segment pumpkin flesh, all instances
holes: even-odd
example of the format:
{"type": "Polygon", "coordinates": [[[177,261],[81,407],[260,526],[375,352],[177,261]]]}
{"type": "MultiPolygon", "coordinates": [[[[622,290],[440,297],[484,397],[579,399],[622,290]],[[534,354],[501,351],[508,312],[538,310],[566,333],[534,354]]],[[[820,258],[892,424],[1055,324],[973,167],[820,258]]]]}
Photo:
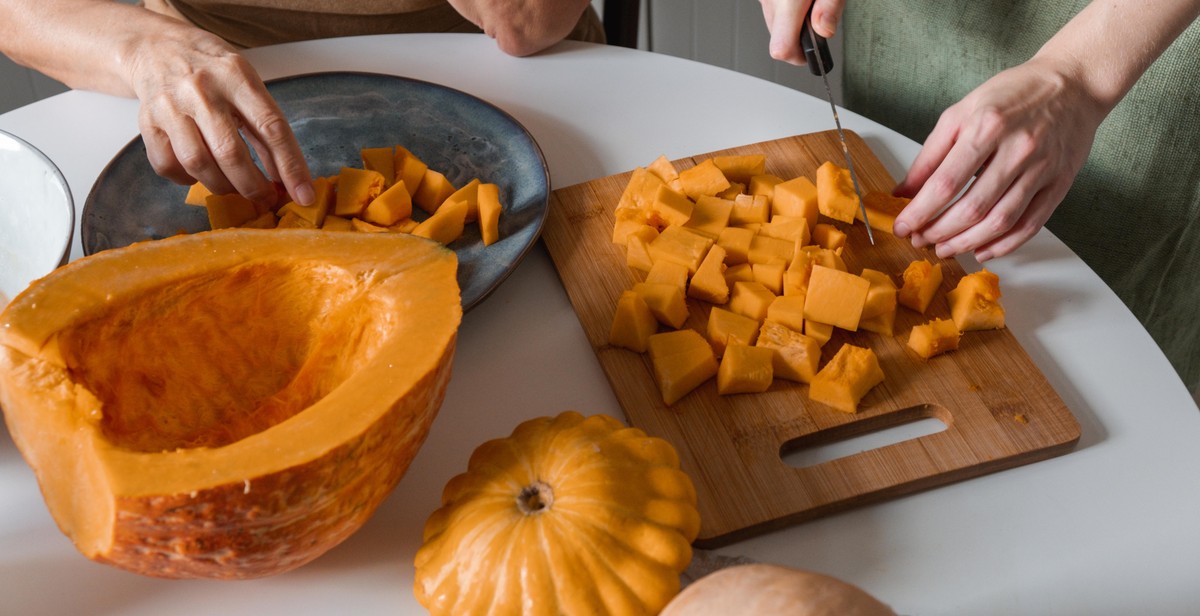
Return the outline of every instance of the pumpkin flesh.
{"type": "Polygon", "coordinates": [[[445,392],[461,310],[453,253],[425,240],[399,235],[325,234],[319,231],[260,232],[227,230],[152,242],[100,253],[68,265],[27,290],[0,317],[0,400],[12,437],[36,473],[51,514],[84,555],[144,574],[168,577],[258,578],[301,566],[349,536],[367,519],[400,479],[424,439],[445,392]]]}

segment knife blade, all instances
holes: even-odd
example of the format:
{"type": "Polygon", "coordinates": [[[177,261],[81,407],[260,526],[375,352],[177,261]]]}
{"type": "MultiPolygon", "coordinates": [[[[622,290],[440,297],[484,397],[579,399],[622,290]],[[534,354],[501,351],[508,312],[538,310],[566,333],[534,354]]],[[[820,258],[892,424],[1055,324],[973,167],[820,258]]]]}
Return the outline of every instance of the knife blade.
{"type": "Polygon", "coordinates": [[[827,39],[815,33],[811,26],[812,11],[814,2],[810,7],[802,23],[800,39],[801,47],[810,70],[815,75],[819,75],[822,79],[847,167],[850,174],[854,190],[859,201],[860,210],[870,243],[875,244],[871,227],[857,176],[840,121],[838,111],[833,99],[827,72],[833,68],[833,62],[827,39]]]}

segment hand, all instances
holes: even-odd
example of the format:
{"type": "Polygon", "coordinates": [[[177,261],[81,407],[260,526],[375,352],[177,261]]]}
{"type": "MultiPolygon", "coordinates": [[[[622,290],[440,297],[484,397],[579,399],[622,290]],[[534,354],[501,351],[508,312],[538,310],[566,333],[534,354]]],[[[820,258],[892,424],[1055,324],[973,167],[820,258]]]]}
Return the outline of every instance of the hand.
{"type": "Polygon", "coordinates": [[[1049,62],[1036,59],[999,73],[943,112],[902,183],[893,192],[913,199],[897,218],[893,230],[898,237],[910,236],[914,247],[934,246],[938,257],[945,258],[973,251],[980,262],[1012,252],[1037,233],[1061,201],[1088,156],[1097,129],[1108,110],[1087,94],[1086,90],[1049,62]],[[957,201],[953,200],[974,177],[974,181],[957,201]]]}
{"type": "Polygon", "coordinates": [[[766,24],[770,33],[769,52],[772,58],[797,65],[807,64],[799,43],[801,27],[810,5],[813,5],[812,17],[814,33],[827,39],[835,35],[837,25],[841,18],[845,0],[760,0],[766,24]]]}
{"type": "Polygon", "coordinates": [[[129,61],[131,86],[141,102],[139,125],[151,164],[158,174],[183,185],[198,181],[217,194],[237,192],[261,205],[273,205],[278,198],[273,180],[281,181],[295,201],[310,205],[314,199],[310,174],[291,127],[252,66],[236,50],[219,38],[201,30],[185,26],[147,35],[137,46],[129,61]],[[257,153],[267,175],[253,163],[250,147],[257,153]]]}
{"type": "Polygon", "coordinates": [[[449,0],[450,4],[466,19],[473,23],[496,42],[501,51],[514,56],[526,56],[539,52],[564,39],[570,34],[589,5],[589,0],[449,0]]]}

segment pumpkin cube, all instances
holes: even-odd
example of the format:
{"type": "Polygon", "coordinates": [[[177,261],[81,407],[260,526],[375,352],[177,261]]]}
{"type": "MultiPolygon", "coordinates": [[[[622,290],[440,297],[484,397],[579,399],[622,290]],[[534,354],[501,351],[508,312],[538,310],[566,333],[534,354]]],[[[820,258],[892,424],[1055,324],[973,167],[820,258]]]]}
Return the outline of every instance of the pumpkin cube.
{"type": "Polygon", "coordinates": [[[461,236],[465,227],[465,220],[469,205],[464,201],[451,201],[444,204],[431,216],[422,222],[411,231],[413,235],[429,238],[446,245],[450,244],[461,236]]]}
{"type": "Polygon", "coordinates": [[[382,193],[385,181],[380,172],[349,167],[343,167],[338,175],[334,213],[339,216],[350,217],[356,217],[360,216],[368,204],[382,193]]]}
{"type": "Polygon", "coordinates": [[[891,277],[884,273],[873,269],[863,269],[860,276],[869,282],[869,288],[862,312],[862,318],[870,318],[888,312],[895,312],[897,305],[897,288],[891,277]]]}
{"type": "Polygon", "coordinates": [[[461,200],[466,201],[468,208],[466,222],[471,223],[477,221],[479,216],[478,193],[478,188],[482,183],[478,178],[474,178],[466,184],[449,195],[445,200],[461,200]]]}
{"type": "Polygon", "coordinates": [[[239,226],[242,228],[269,229],[278,228],[278,220],[276,214],[268,211],[259,215],[255,218],[239,226]]]}
{"type": "MultiPolygon", "coordinates": [[[[739,281],[748,282],[755,281],[751,264],[747,263],[740,263],[735,265],[727,266],[724,275],[731,288],[733,283],[739,281]]],[[[727,254],[726,260],[727,264],[729,258],[727,254]]]]}
{"type": "Polygon", "coordinates": [[[775,352],[768,348],[736,344],[727,348],[720,362],[717,375],[717,389],[719,394],[724,395],[743,393],[760,393],[769,389],[773,379],[773,363],[775,352]]]}
{"type": "MultiPolygon", "coordinates": [[[[441,172],[427,168],[421,181],[416,190],[412,194],[412,200],[419,207],[431,215],[437,211],[457,189],[441,172]]],[[[461,202],[466,205],[465,201],[461,202]]]]}
{"type": "Polygon", "coordinates": [[[828,405],[839,411],[852,414],[857,412],[858,406],[864,396],[885,378],[875,353],[868,348],[845,344],[837,352],[815,376],[809,386],[809,396],[811,400],[828,405]]]}
{"type": "Polygon", "coordinates": [[[817,189],[813,182],[806,176],[800,176],[774,186],[772,201],[772,217],[779,215],[805,218],[808,222],[810,231],[818,223],[818,202],[817,189]]]}
{"type": "Polygon", "coordinates": [[[729,302],[726,307],[731,311],[761,322],[765,318],[770,305],[775,300],[775,294],[760,283],[755,281],[749,282],[738,282],[733,284],[729,302]]]}
{"type": "Polygon", "coordinates": [[[849,331],[857,330],[870,285],[869,281],[861,277],[829,267],[813,265],[805,298],[804,318],[836,326],[849,331]]]}
{"type": "Polygon", "coordinates": [[[794,241],[760,235],[755,235],[752,239],[747,258],[752,263],[767,263],[774,259],[783,259],[786,263],[790,263],[794,256],[796,244],[794,241]]]}
{"type": "Polygon", "coordinates": [[[679,175],[673,163],[663,155],[661,155],[645,168],[661,179],[665,184],[678,192],[683,192],[679,185],[679,175]]]}
{"type": "Polygon", "coordinates": [[[362,213],[362,218],[368,222],[382,226],[390,226],[403,219],[412,217],[412,201],[411,196],[403,181],[393,184],[370,202],[362,213]]]}
{"type": "Polygon", "coordinates": [[[404,218],[387,227],[389,231],[401,233],[411,233],[419,226],[419,222],[411,218],[404,218]]]}
{"type": "Polygon", "coordinates": [[[809,320],[805,320],[804,325],[803,333],[807,336],[817,341],[819,345],[823,347],[832,337],[834,326],[827,324],[809,320]]]}
{"type": "Polygon", "coordinates": [[[611,345],[624,348],[641,353],[647,350],[649,337],[658,332],[658,322],[641,296],[631,290],[626,290],[620,295],[609,334],[609,341],[611,345]]]}
{"type": "Polygon", "coordinates": [[[999,301],[1001,295],[998,276],[985,269],[962,277],[955,289],[946,294],[950,304],[951,317],[960,331],[999,329],[1005,327],[1005,312],[999,301]]]}
{"type": "Polygon", "coordinates": [[[777,185],[784,182],[783,178],[776,175],[766,173],[757,175],[751,177],[748,184],[747,193],[753,196],[765,196],[769,204],[773,200],[774,190],[777,185]]]}
{"type": "Polygon", "coordinates": [[[614,215],[615,219],[612,237],[612,243],[625,246],[629,235],[644,226],[651,226],[658,230],[660,226],[652,221],[652,217],[648,211],[626,208],[615,210],[614,215]]]}
{"type": "Polygon", "coordinates": [[[724,249],[726,253],[725,261],[727,265],[733,265],[747,263],[750,249],[755,234],[752,230],[735,227],[727,227],[718,234],[716,244],[724,249]]]}
{"type": "Polygon", "coordinates": [[[918,260],[909,264],[903,273],[903,281],[898,293],[897,299],[900,304],[919,313],[924,314],[941,284],[943,279],[942,267],[940,263],[932,264],[927,260],[918,260]]]}
{"type": "Polygon", "coordinates": [[[740,194],[733,197],[733,206],[730,214],[729,225],[741,225],[753,223],[766,223],[770,217],[770,201],[765,195],[756,195],[740,194]]]}
{"type": "Polygon", "coordinates": [[[809,243],[810,237],[810,229],[807,218],[782,215],[773,216],[770,222],[761,225],[758,231],[760,235],[792,241],[797,245],[805,245],[809,243]]]}
{"type": "Polygon", "coordinates": [[[802,297],[806,295],[813,265],[815,264],[815,257],[813,252],[802,250],[797,250],[793,259],[784,274],[784,295],[802,297]]]}
{"type": "Polygon", "coordinates": [[[757,338],[760,325],[760,321],[730,311],[719,307],[715,307],[710,311],[706,330],[707,338],[717,356],[722,356],[729,345],[753,345],[757,338]]]}
{"type": "MultiPolygon", "coordinates": [[[[376,225],[365,221],[359,218],[350,218],[350,224],[353,231],[367,233],[386,233],[391,231],[387,227],[376,225]]],[[[290,214],[281,218],[279,228],[292,227],[295,220],[303,220],[301,219],[291,219],[290,214]]],[[[306,221],[302,221],[305,226],[301,228],[311,228],[306,225],[312,225],[306,221]]]]}
{"type": "Polygon", "coordinates": [[[685,292],[688,281],[688,272],[686,267],[670,261],[661,260],[654,263],[646,275],[644,282],[670,284],[679,288],[680,292],[685,292]]]}
{"type": "Polygon", "coordinates": [[[715,164],[712,159],[706,159],[700,163],[679,173],[679,180],[684,193],[695,201],[701,196],[714,196],[730,187],[730,182],[715,164]]]}
{"type": "Polygon", "coordinates": [[[738,196],[744,194],[745,188],[744,184],[736,182],[732,182],[729,188],[719,193],[715,196],[732,201],[738,196]]]}
{"type": "Polygon", "coordinates": [[[773,361],[774,375],[779,378],[805,383],[811,382],[817,372],[821,355],[820,346],[817,341],[774,321],[765,320],[760,328],[756,346],[768,348],[774,352],[773,361]]]}
{"type": "Polygon", "coordinates": [[[685,266],[690,274],[696,271],[707,252],[714,242],[711,238],[684,227],[676,226],[669,226],[662,230],[659,236],[652,241],[649,246],[650,255],[655,261],[666,260],[685,266]]]}
{"type": "Polygon", "coordinates": [[[692,217],[695,206],[692,200],[682,193],[675,190],[663,183],[658,189],[651,205],[652,212],[667,224],[674,225],[682,225],[688,222],[692,217]]]}
{"type": "Polygon", "coordinates": [[[831,250],[837,250],[842,248],[846,245],[847,237],[846,233],[834,225],[826,223],[818,223],[813,230],[812,237],[813,242],[823,248],[831,250]]]}
{"type": "MultiPolygon", "coordinates": [[[[653,260],[649,252],[649,244],[658,234],[657,229],[648,225],[642,225],[638,232],[631,232],[626,239],[626,264],[632,269],[647,272],[653,267],[653,260]],[[647,229],[653,236],[646,233],[647,229]]],[[[684,272],[686,278],[686,268],[684,272]]]]}
{"type": "Polygon", "coordinates": [[[961,332],[951,319],[935,319],[925,324],[915,326],[911,329],[907,345],[919,356],[926,359],[958,348],[961,332]]]}
{"type": "Polygon", "coordinates": [[[724,269],[725,250],[719,246],[713,245],[687,286],[687,296],[714,304],[725,304],[729,299],[729,287],[723,275],[724,269]]]}
{"type": "Polygon", "coordinates": [[[780,296],[775,298],[768,308],[766,320],[778,323],[798,332],[802,332],[804,327],[804,306],[805,300],[803,296],[796,296],[780,296]]]}
{"type": "Polygon", "coordinates": [[[814,264],[817,264],[844,272],[849,270],[841,256],[840,250],[833,250],[814,245],[805,246],[799,247],[798,251],[808,252],[814,264]]]}
{"type": "Polygon", "coordinates": [[[633,289],[644,301],[657,321],[676,330],[684,326],[689,314],[683,289],[673,284],[648,282],[635,283],[633,289]]]}
{"type": "MultiPolygon", "coordinates": [[[[897,197],[885,192],[875,191],[869,191],[863,197],[863,204],[869,217],[868,223],[874,229],[889,233],[893,232],[894,223],[897,216],[911,200],[907,198],[897,197]]],[[[861,221],[863,216],[861,211],[856,211],[856,219],[861,221]]]]}
{"type": "Polygon", "coordinates": [[[853,223],[860,208],[859,199],[855,191],[853,181],[849,170],[839,166],[830,161],[827,161],[816,170],[817,183],[818,208],[821,214],[842,222],[853,223]]]}
{"type": "Polygon", "coordinates": [[[350,219],[330,214],[325,217],[325,219],[320,228],[325,231],[353,231],[354,229],[350,219]]]}
{"type": "Polygon", "coordinates": [[[478,201],[479,222],[481,235],[481,240],[485,246],[489,246],[499,240],[499,220],[502,210],[502,205],[499,198],[499,186],[493,183],[484,183],[479,186],[477,193],[478,201]]]}
{"type": "Polygon", "coordinates": [[[394,156],[394,149],[391,147],[381,147],[377,148],[361,148],[360,155],[364,169],[378,172],[382,175],[385,181],[385,187],[391,186],[394,182],[395,177],[394,156]]]}
{"type": "Polygon", "coordinates": [[[312,182],[315,194],[314,203],[309,206],[302,206],[294,202],[290,201],[280,208],[277,214],[282,217],[284,210],[291,209],[299,216],[311,222],[317,227],[322,227],[325,219],[329,214],[329,210],[334,206],[335,194],[334,186],[328,177],[317,177],[312,182]]]}
{"type": "Polygon", "coordinates": [[[662,395],[664,404],[671,405],[703,383],[717,374],[718,366],[713,350],[703,336],[690,328],[676,331],[653,334],[648,340],[648,350],[656,382],[662,395]]]}
{"type": "Polygon", "coordinates": [[[734,202],[715,196],[703,195],[697,198],[690,218],[684,226],[713,239],[718,237],[721,231],[727,227],[734,202]]]}
{"type": "Polygon", "coordinates": [[[205,200],[210,228],[215,230],[225,228],[239,227],[258,217],[259,213],[254,203],[237,193],[231,193],[223,195],[209,194],[205,200]]]}
{"type": "Polygon", "coordinates": [[[717,156],[712,159],[714,164],[730,182],[748,184],[753,176],[760,175],[764,173],[766,156],[761,154],[752,154],[748,155],[735,155],[717,156]]]}
{"type": "Polygon", "coordinates": [[[783,282],[785,270],[787,269],[787,264],[782,258],[774,257],[764,263],[752,263],[752,270],[754,279],[763,285],[775,295],[781,295],[783,292],[783,282]]]}
{"type": "Polygon", "coordinates": [[[393,153],[394,170],[393,181],[403,181],[411,194],[415,194],[424,178],[428,165],[414,154],[402,146],[396,146],[393,153]]]}
{"type": "Polygon", "coordinates": [[[633,170],[617,205],[617,210],[630,209],[650,212],[660,189],[665,184],[661,178],[643,167],[638,167],[633,170]]]}
{"type": "Polygon", "coordinates": [[[189,188],[184,200],[185,204],[206,207],[206,198],[213,193],[206,187],[199,182],[194,182],[189,188]]]}

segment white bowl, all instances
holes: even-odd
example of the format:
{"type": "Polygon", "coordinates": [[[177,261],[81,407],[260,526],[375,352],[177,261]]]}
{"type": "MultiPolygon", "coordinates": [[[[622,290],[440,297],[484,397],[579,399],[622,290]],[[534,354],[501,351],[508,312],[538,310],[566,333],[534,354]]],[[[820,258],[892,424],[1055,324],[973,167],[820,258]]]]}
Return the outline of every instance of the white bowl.
{"type": "Polygon", "coordinates": [[[66,262],[69,256],[74,223],[74,205],[69,187],[58,167],[40,151],[20,138],[0,130],[0,309],[33,282],[66,262]]]}

